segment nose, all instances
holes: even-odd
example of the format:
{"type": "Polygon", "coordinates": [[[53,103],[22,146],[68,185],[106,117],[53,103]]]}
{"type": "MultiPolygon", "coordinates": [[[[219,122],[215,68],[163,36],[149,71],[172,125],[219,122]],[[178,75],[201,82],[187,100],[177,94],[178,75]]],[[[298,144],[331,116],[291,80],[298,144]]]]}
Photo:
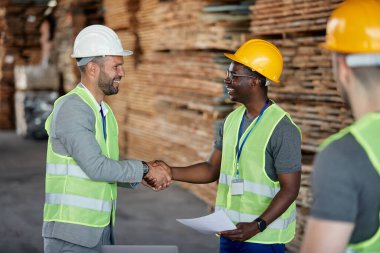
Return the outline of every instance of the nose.
{"type": "Polygon", "coordinates": [[[224,80],[225,85],[228,86],[232,84],[232,80],[227,76],[224,80]]]}
{"type": "Polygon", "coordinates": [[[118,72],[117,73],[120,77],[124,77],[125,76],[125,72],[123,68],[124,67],[120,67],[119,69],[118,67],[118,72]]]}

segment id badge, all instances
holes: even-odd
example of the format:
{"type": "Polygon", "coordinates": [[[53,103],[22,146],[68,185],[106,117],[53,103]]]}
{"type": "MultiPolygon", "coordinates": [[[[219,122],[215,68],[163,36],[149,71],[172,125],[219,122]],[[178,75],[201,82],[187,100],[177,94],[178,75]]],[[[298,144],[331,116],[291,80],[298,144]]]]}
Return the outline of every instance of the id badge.
{"type": "Polygon", "coordinates": [[[232,180],[231,189],[231,194],[234,195],[242,195],[244,191],[244,181],[245,180],[236,178],[232,180]]]}

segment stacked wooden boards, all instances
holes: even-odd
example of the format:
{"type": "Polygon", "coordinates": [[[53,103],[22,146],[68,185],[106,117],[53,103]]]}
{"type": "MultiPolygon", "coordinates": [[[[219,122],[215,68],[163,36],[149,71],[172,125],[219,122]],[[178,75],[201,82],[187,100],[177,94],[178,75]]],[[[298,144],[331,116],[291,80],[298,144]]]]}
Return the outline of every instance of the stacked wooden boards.
{"type": "Polygon", "coordinates": [[[36,64],[40,62],[40,58],[39,37],[40,35],[38,27],[41,22],[43,15],[44,7],[39,5],[17,4],[6,1],[1,3],[0,12],[0,129],[9,129],[14,128],[14,72],[13,70],[15,65],[36,64]]]}
{"type": "Polygon", "coordinates": [[[0,129],[7,129],[12,127],[12,120],[11,113],[12,107],[10,106],[12,103],[12,93],[13,89],[11,83],[10,85],[10,80],[12,80],[11,66],[5,62],[6,58],[5,36],[6,24],[6,10],[5,5],[0,5],[0,116],[0,129]]]}
{"type": "MultiPolygon", "coordinates": [[[[105,16],[106,24],[116,29],[126,47],[135,51],[133,60],[126,58],[126,75],[118,95],[108,100],[118,117],[124,119],[119,122],[119,129],[122,133],[126,130],[127,135],[123,137],[127,144],[126,157],[149,160],[162,159],[173,165],[184,165],[206,160],[213,147],[214,135],[218,126],[226,115],[232,110],[232,104],[227,104],[223,82],[228,61],[221,52],[237,48],[242,41],[242,34],[249,32],[249,5],[252,1],[237,2],[231,1],[173,1],[139,0],[136,14],[130,13],[126,14],[132,22],[120,24],[120,17],[115,18],[113,3],[105,1],[105,16]],[[136,35],[134,45],[126,41],[136,35]],[[130,62],[134,63],[134,68],[130,69],[130,62]]],[[[216,187],[214,183],[210,185],[186,185],[210,205],[214,203],[216,187]]],[[[136,5],[135,1],[127,0],[119,3],[125,10],[136,5]]]]}
{"type": "Polygon", "coordinates": [[[73,52],[73,45],[75,36],[86,26],[94,24],[103,24],[104,20],[102,11],[103,7],[101,0],[60,0],[54,11],[54,16],[56,23],[55,37],[53,43],[52,62],[56,65],[62,79],[63,91],[67,92],[74,88],[80,78],[79,72],[75,60],[70,57],[73,52]]]}

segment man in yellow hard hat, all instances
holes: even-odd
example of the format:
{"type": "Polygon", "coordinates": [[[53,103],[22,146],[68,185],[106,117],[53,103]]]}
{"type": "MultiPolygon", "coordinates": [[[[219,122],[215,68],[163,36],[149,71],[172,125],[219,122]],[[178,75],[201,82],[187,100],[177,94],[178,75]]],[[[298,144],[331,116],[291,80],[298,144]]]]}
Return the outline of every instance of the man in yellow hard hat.
{"type": "Polygon", "coordinates": [[[339,6],[332,14],[327,24],[327,31],[326,40],[323,47],[333,52],[333,70],[338,89],[346,105],[350,106],[355,119],[354,123],[328,139],[322,144],[314,164],[314,172],[312,182],[313,202],[302,248],[302,253],[373,252],[380,252],[380,140],[379,136],[380,130],[380,0],[348,0],[339,6]]]}
{"type": "Polygon", "coordinates": [[[158,188],[167,186],[170,182],[170,172],[161,167],[151,167],[148,163],[138,160],[119,160],[118,137],[118,131],[116,119],[110,107],[103,101],[105,96],[113,95],[118,92],[120,80],[124,77],[123,62],[123,57],[131,55],[131,51],[123,49],[117,34],[111,29],[102,25],[94,25],[84,28],[75,39],[72,57],[76,59],[81,73],[81,81],[72,91],[61,97],[55,102],[53,111],[46,122],[46,127],[49,137],[47,151],[45,198],[42,234],[44,238],[44,253],[75,252],[100,253],[102,245],[113,244],[113,228],[115,221],[117,186],[133,188],[145,178],[151,182],[156,182],[152,187],[158,188]]]}
{"type": "MultiPolygon", "coordinates": [[[[299,192],[301,168],[301,134],[299,129],[284,110],[272,100],[268,98],[268,86],[271,82],[278,83],[282,71],[283,63],[282,56],[277,47],[266,41],[258,39],[253,39],[245,43],[233,54],[224,54],[232,61],[227,70],[227,75],[224,81],[231,100],[243,104],[229,114],[217,135],[215,145],[208,161],[185,167],[171,167],[172,175],[174,180],[195,183],[207,183],[219,180],[215,210],[223,210],[236,225],[237,229],[230,231],[221,231],[220,248],[220,253],[235,252],[285,252],[285,243],[292,240],[295,234],[296,220],[295,200],[299,192]]],[[[156,163],[165,165],[162,161],[156,163]]]]}

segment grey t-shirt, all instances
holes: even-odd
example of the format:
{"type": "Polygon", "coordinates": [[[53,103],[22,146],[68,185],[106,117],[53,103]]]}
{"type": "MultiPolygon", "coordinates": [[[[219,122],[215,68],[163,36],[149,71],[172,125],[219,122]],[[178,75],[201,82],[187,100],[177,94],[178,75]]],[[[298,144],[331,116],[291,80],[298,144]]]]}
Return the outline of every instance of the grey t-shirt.
{"type": "Polygon", "coordinates": [[[380,198],[380,177],[373,166],[364,150],[351,134],[347,135],[331,144],[317,155],[314,165],[314,171],[312,179],[312,192],[314,198],[310,216],[321,219],[348,222],[355,224],[350,243],[355,243],[360,242],[369,238],[378,230],[379,226],[380,198]]]}
{"type": "MultiPolygon", "coordinates": [[[[284,116],[275,128],[266,148],[265,161],[265,169],[268,176],[274,181],[278,181],[278,175],[281,174],[296,172],[301,170],[301,134],[288,117],[284,116]]],[[[222,151],[223,141],[223,130],[224,122],[218,130],[214,147],[217,149],[222,151]]],[[[243,127],[243,133],[254,120],[245,116],[243,127]]]]}

